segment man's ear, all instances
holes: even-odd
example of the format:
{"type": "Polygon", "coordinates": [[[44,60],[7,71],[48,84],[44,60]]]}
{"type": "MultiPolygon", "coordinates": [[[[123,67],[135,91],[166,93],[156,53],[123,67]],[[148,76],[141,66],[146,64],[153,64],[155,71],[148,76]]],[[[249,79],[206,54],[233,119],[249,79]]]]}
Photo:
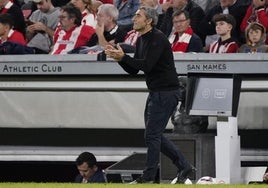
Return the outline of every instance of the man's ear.
{"type": "Polygon", "coordinates": [[[150,18],[146,20],[146,23],[150,25],[152,25],[152,23],[153,19],[151,18],[150,18]]]}

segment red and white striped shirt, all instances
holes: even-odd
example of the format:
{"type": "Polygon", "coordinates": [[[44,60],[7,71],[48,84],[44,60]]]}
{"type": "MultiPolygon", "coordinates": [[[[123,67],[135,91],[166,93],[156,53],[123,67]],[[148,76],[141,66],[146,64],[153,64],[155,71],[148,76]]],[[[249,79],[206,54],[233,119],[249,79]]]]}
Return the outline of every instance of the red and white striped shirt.
{"type": "Polygon", "coordinates": [[[88,41],[95,32],[94,28],[90,26],[81,24],[83,25],[73,27],[68,31],[66,31],[62,30],[60,26],[56,29],[55,33],[53,38],[54,44],[53,48],[51,52],[52,55],[61,54],[66,54],[70,51],[76,48],[86,45],[88,41]]]}
{"type": "Polygon", "coordinates": [[[228,39],[224,41],[221,41],[219,38],[219,40],[214,42],[210,44],[209,49],[209,53],[237,53],[238,51],[239,46],[238,45],[236,41],[232,38],[228,39]]]}

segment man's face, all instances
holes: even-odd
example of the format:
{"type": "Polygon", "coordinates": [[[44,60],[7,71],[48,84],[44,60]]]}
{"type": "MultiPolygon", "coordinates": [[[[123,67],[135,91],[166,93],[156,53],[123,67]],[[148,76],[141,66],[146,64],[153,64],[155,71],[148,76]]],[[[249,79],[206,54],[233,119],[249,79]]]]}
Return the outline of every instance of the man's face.
{"type": "Polygon", "coordinates": [[[148,23],[148,21],[145,15],[145,10],[141,9],[139,9],[135,14],[132,20],[133,20],[133,29],[139,32],[141,32],[145,30],[146,26],[148,23]]]}
{"type": "Polygon", "coordinates": [[[108,15],[104,12],[101,10],[99,10],[97,14],[97,19],[96,17],[97,23],[100,27],[103,23],[104,24],[104,28],[106,28],[109,24],[110,23],[114,20],[113,19],[112,17],[108,15]]]}
{"type": "Polygon", "coordinates": [[[176,31],[180,34],[183,34],[189,26],[190,24],[190,19],[186,19],[186,18],[184,14],[180,14],[180,15],[174,17],[173,20],[173,24],[175,31],[176,31]]]}
{"type": "Polygon", "coordinates": [[[74,18],[69,18],[69,15],[67,14],[68,13],[61,10],[60,12],[59,19],[60,24],[63,30],[67,31],[75,25],[74,22],[74,18]]]}
{"type": "Polygon", "coordinates": [[[222,7],[226,7],[231,6],[234,2],[236,0],[220,0],[220,3],[222,7]]]}
{"type": "Polygon", "coordinates": [[[94,176],[95,171],[94,168],[89,168],[87,163],[85,162],[81,164],[82,165],[77,166],[77,168],[80,174],[84,179],[89,179],[93,174],[94,176]]]}
{"type": "Polygon", "coordinates": [[[187,0],[171,0],[171,5],[173,8],[180,9],[184,8],[187,4],[187,0]]]}
{"type": "Polygon", "coordinates": [[[217,21],[216,24],[216,33],[221,36],[222,36],[228,33],[229,31],[230,33],[232,29],[232,25],[224,21],[217,21]]]}
{"type": "Polygon", "coordinates": [[[50,7],[50,5],[48,1],[50,0],[42,0],[41,2],[37,3],[35,3],[37,7],[37,9],[41,10],[40,11],[45,13],[49,11],[50,7]]]}

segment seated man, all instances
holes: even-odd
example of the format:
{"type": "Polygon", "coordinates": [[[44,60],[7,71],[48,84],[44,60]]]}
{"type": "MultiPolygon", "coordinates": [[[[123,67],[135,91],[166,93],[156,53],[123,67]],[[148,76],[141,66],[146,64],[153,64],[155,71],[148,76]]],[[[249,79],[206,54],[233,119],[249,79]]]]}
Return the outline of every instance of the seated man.
{"type": "Polygon", "coordinates": [[[54,34],[53,41],[54,39],[54,45],[51,52],[52,55],[59,54],[66,54],[70,51],[76,48],[83,46],[87,45],[86,44],[91,38],[95,31],[91,26],[85,25],[86,24],[81,25],[82,16],[80,10],[73,5],[69,4],[64,6],[61,9],[59,19],[60,17],[60,24],[57,28],[54,34]]]}
{"type": "Polygon", "coordinates": [[[97,19],[96,32],[88,43],[87,46],[91,47],[92,46],[99,45],[104,48],[106,45],[111,44],[115,44],[121,42],[123,42],[127,32],[123,30],[118,26],[116,22],[119,14],[117,9],[114,5],[108,4],[103,4],[98,8],[97,19]]]}
{"type": "Polygon", "coordinates": [[[190,25],[190,19],[188,11],[184,10],[179,10],[173,13],[173,21],[174,33],[170,36],[169,40],[172,46],[172,51],[175,52],[185,53],[186,52],[203,52],[203,46],[202,41],[199,36],[194,33],[190,25]]]}
{"type": "Polygon", "coordinates": [[[205,14],[202,8],[192,0],[172,0],[170,6],[164,14],[164,17],[161,24],[160,29],[168,38],[172,32],[173,27],[172,18],[173,13],[178,10],[185,10],[189,12],[189,16],[191,21],[190,26],[191,24],[191,27],[196,34],[199,35],[198,30],[198,29],[200,26],[200,22],[203,18],[205,14]]]}
{"type": "Polygon", "coordinates": [[[50,0],[33,0],[38,9],[34,11],[29,18],[26,23],[28,24],[26,35],[28,42],[27,46],[34,48],[36,52],[36,54],[47,54],[50,52],[52,44],[53,36],[55,30],[58,24],[59,20],[60,8],[56,7],[54,7],[50,0]]]}
{"type": "Polygon", "coordinates": [[[88,152],[84,152],[80,154],[76,160],[77,170],[78,168],[79,173],[75,179],[75,182],[78,183],[104,183],[105,181],[104,175],[101,169],[97,167],[97,162],[95,157],[92,153],[88,152]]]}

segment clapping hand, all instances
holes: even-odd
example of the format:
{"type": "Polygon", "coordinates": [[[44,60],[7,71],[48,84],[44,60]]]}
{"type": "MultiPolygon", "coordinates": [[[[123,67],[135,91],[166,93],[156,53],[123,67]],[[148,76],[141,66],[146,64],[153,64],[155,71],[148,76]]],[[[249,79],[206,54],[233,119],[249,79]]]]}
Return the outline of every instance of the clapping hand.
{"type": "Polygon", "coordinates": [[[105,50],[105,54],[109,57],[115,60],[116,61],[121,61],[124,55],[124,53],[122,49],[119,44],[118,42],[116,46],[117,47],[110,45],[106,45],[105,50]]]}

